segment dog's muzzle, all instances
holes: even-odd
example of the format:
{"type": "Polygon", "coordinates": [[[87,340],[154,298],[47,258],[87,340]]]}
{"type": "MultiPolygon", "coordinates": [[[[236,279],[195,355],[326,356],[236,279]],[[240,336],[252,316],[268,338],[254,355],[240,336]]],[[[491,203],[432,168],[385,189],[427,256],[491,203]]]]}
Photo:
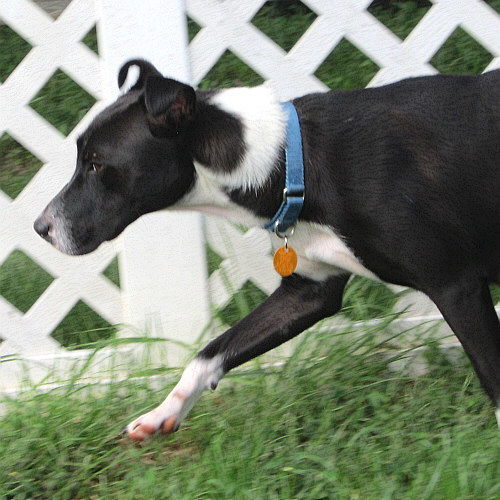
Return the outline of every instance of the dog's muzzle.
{"type": "Polygon", "coordinates": [[[34,230],[43,238],[47,241],[52,244],[53,242],[51,234],[53,226],[53,222],[49,216],[43,213],[40,217],[38,217],[34,223],[34,230]]]}

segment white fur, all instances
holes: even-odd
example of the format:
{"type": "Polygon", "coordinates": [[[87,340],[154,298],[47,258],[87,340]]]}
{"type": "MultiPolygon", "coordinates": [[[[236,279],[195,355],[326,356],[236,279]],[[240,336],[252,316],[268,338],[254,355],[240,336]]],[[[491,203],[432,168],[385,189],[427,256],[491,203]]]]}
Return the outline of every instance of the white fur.
{"type": "MultiPolygon", "coordinates": [[[[324,280],[330,276],[344,272],[348,272],[377,280],[377,276],[366,268],[355,256],[342,239],[329,226],[299,221],[292,236],[288,239],[289,245],[293,247],[299,257],[297,268],[297,273],[318,281],[324,280]]],[[[206,175],[206,169],[197,164],[198,178],[194,187],[173,209],[177,210],[182,209],[195,210],[208,215],[220,216],[245,225],[261,227],[267,220],[257,217],[249,211],[231,201],[214,178],[206,175]]],[[[272,234],[272,244],[275,249],[283,245],[283,240],[272,234]]]]}
{"type": "Polygon", "coordinates": [[[497,408],[497,409],[495,413],[496,418],[499,429],[500,427],[500,408],[497,408]]]}
{"type": "MultiPolygon", "coordinates": [[[[215,173],[208,167],[196,162],[197,179],[192,190],[171,209],[183,209],[196,210],[209,215],[221,216],[248,226],[261,226],[267,221],[231,201],[224,191],[224,187],[250,189],[254,189],[268,182],[276,161],[285,139],[286,118],[276,97],[270,89],[264,86],[252,88],[233,88],[220,91],[211,99],[211,103],[240,118],[244,124],[246,153],[241,165],[229,174],[215,173]]],[[[313,223],[299,222],[289,243],[299,255],[297,273],[316,280],[323,280],[332,275],[345,271],[378,280],[375,274],[368,270],[354,255],[340,236],[327,226],[313,223]]],[[[273,244],[276,248],[283,245],[283,240],[273,235],[273,244]]]]}
{"type": "Polygon", "coordinates": [[[62,213],[55,214],[54,207],[50,203],[45,212],[45,217],[51,222],[50,226],[49,235],[55,248],[61,252],[70,255],[74,255],[78,254],[77,248],[73,239],[70,235],[70,223],[64,216],[62,213]]]}
{"type": "Polygon", "coordinates": [[[208,215],[214,215],[224,217],[239,223],[249,226],[259,226],[264,224],[265,220],[256,216],[250,211],[232,202],[222,189],[223,185],[214,176],[209,169],[200,164],[195,161],[195,168],[197,173],[197,177],[193,188],[179,201],[169,209],[176,210],[195,210],[208,215]]]}
{"type": "MultiPolygon", "coordinates": [[[[289,243],[299,255],[297,273],[304,274],[313,279],[321,280],[327,277],[321,277],[322,273],[336,274],[340,271],[348,272],[376,280],[380,279],[375,274],[367,269],[346,245],[342,238],[338,235],[328,226],[315,223],[299,222],[293,234],[289,239],[289,243]],[[311,263],[316,266],[311,267],[311,263]]],[[[277,247],[283,245],[283,240],[273,234],[273,245],[277,247]]]]}
{"type": "Polygon", "coordinates": [[[211,175],[221,184],[233,188],[241,188],[245,190],[255,190],[268,181],[272,170],[275,166],[280,150],[284,145],[286,129],[286,117],[277,98],[271,89],[263,85],[251,88],[246,87],[225,89],[217,93],[211,98],[210,103],[239,118],[243,125],[246,151],[241,163],[232,173],[211,175]]]}
{"type": "Polygon", "coordinates": [[[222,363],[222,356],[218,355],[210,359],[195,359],[185,369],[179,381],[163,402],[153,410],[137,418],[127,426],[127,432],[138,439],[143,439],[148,436],[151,432],[159,429],[165,421],[171,418],[175,420],[175,428],[178,427],[185,418],[205,389],[215,388],[223,374],[222,363]]]}

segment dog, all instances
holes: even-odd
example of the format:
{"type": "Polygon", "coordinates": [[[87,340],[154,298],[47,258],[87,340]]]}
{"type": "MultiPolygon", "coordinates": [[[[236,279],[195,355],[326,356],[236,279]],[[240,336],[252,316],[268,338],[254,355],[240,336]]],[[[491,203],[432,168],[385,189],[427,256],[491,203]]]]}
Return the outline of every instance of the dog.
{"type": "MultiPolygon", "coordinates": [[[[298,255],[297,267],[259,307],[200,351],[184,371],[177,385],[158,407],[130,423],[125,430],[133,438],[141,441],[159,430],[167,434],[176,430],[205,389],[215,389],[223,375],[237,366],[285,342],[341,308],[344,287],[352,274],[414,288],[430,296],[464,347],[485,390],[495,406],[500,426],[500,325],[489,290],[489,283],[500,283],[500,69],[476,76],[438,75],[412,78],[376,88],[308,94],[292,101],[300,122],[305,193],[302,209],[289,239],[298,255]]],[[[121,89],[132,65],[139,68],[139,77],[133,86],[97,116],[77,141],[77,167],[71,180],[48,205],[33,226],[36,232],[61,251],[75,256],[93,251],[104,241],[114,239],[133,221],[145,213],[166,209],[191,210],[222,216],[250,226],[264,226],[273,216],[283,202],[287,116],[273,92],[265,86],[204,91],[162,76],[150,62],[134,59],[121,66],[117,82],[121,89]]],[[[280,239],[273,235],[273,244],[280,245],[280,239]]]]}

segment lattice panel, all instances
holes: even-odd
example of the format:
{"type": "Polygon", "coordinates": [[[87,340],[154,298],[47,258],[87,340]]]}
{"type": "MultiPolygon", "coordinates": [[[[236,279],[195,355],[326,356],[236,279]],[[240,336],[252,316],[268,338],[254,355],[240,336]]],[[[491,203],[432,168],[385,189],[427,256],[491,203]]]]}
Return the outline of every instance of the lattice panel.
{"type": "Polygon", "coordinates": [[[112,245],[105,245],[98,251],[86,257],[70,257],[61,254],[36,235],[32,227],[35,219],[47,203],[69,179],[74,168],[76,138],[103,105],[98,101],[72,131],[66,137],[28,106],[56,71],[60,70],[93,97],[99,101],[101,88],[98,56],[81,41],[97,22],[94,0],[74,0],[55,21],[29,0],[8,0],[0,3],[0,19],[33,47],[0,87],[0,137],[6,133],[43,162],[43,166],[13,201],[0,191],[0,235],[0,267],[15,251],[20,251],[55,278],[31,307],[24,313],[0,296],[0,337],[4,340],[0,345],[0,355],[15,354],[40,354],[59,351],[63,349],[50,334],[78,302],[82,301],[112,325],[120,323],[122,318],[120,290],[101,274],[117,254],[112,245]]]}
{"type": "Polygon", "coordinates": [[[250,22],[266,0],[187,0],[188,15],[202,28],[191,42],[189,47],[194,84],[199,83],[228,48],[261,75],[279,92],[281,98],[286,99],[308,92],[326,89],[324,84],[314,76],[316,70],[344,37],[371,59],[380,69],[368,85],[379,85],[410,76],[432,74],[438,71],[428,62],[458,26],[462,27],[494,56],[486,70],[500,67],[500,16],[482,0],[433,0],[434,4],[403,42],[381,22],[368,11],[371,0],[302,0],[304,4],[318,15],[312,24],[288,53],[261,32],[250,22]]]}
{"type": "MultiPolygon", "coordinates": [[[[187,0],[188,16],[201,27],[190,43],[189,48],[194,84],[198,84],[228,49],[266,80],[266,84],[274,88],[283,100],[310,92],[326,90],[326,85],[313,75],[342,40],[347,40],[368,57],[379,69],[367,86],[376,86],[412,76],[434,74],[439,71],[429,62],[457,28],[461,28],[489,52],[493,58],[484,71],[500,68],[500,16],[482,0],[432,0],[433,5],[403,41],[367,10],[373,0],[301,0],[317,17],[288,53],[254,26],[251,22],[266,0],[187,0]]],[[[267,254],[270,250],[268,238],[257,230],[243,234],[221,220],[211,220],[207,226],[207,240],[223,259],[220,271],[210,277],[210,287],[214,303],[218,308],[229,302],[231,290],[237,290],[248,278],[266,292],[275,288],[277,281],[267,254]],[[248,269],[248,262],[252,262],[252,269],[248,269]]],[[[437,310],[424,295],[413,292],[404,295],[397,305],[398,310],[406,310],[409,315],[437,315],[437,310]]]]}
{"type": "MultiPolygon", "coordinates": [[[[98,22],[94,0],[73,0],[68,8],[55,20],[28,0],[0,1],[0,18],[33,47],[0,87],[0,138],[5,132],[44,164],[13,200],[0,191],[0,267],[17,249],[55,278],[25,313],[0,296],[0,355],[15,353],[32,354],[60,351],[61,347],[50,334],[76,304],[81,300],[111,324],[121,323],[122,297],[118,288],[102,274],[116,255],[113,245],[105,245],[92,255],[76,258],[62,255],[38,237],[32,229],[33,221],[48,201],[70,177],[74,167],[75,139],[101,107],[101,79],[98,55],[80,41],[98,22]],[[62,71],[88,93],[97,99],[97,103],[66,137],[38,114],[29,105],[58,69],[62,71]]],[[[433,0],[434,4],[404,40],[400,39],[367,10],[371,0],[302,0],[318,16],[288,52],[284,50],[254,26],[251,22],[266,0],[186,0],[188,14],[201,28],[188,46],[194,84],[199,83],[226,51],[232,52],[266,80],[285,99],[307,92],[327,89],[315,74],[323,62],[344,38],[372,60],[379,69],[368,85],[377,85],[409,76],[436,73],[430,61],[456,29],[460,27],[485,48],[493,57],[486,70],[500,67],[500,16],[480,0],[433,0]]],[[[210,219],[207,223],[207,241],[222,258],[222,265],[211,275],[209,284],[214,305],[222,308],[230,301],[231,293],[249,281],[268,294],[276,287],[278,279],[271,267],[270,246],[267,234],[257,230],[245,233],[232,226],[210,219]]]]}

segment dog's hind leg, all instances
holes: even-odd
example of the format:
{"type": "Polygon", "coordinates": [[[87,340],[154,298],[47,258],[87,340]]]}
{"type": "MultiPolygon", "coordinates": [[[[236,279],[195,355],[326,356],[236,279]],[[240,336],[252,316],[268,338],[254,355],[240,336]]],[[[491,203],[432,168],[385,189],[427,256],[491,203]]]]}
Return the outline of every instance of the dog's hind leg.
{"type": "Polygon", "coordinates": [[[427,293],[436,304],[463,346],[486,392],[496,406],[496,417],[500,428],[500,323],[494,307],[488,286],[487,280],[476,276],[466,276],[452,284],[444,287],[440,290],[427,293]]]}
{"type": "Polygon", "coordinates": [[[215,389],[219,380],[229,370],[287,341],[325,317],[333,315],[341,308],[343,291],[350,275],[346,274],[330,277],[323,281],[315,281],[295,274],[282,279],[280,287],[252,312],[233,327],[207,345],[186,368],[179,382],[163,402],[157,408],[133,421],[125,429],[132,438],[140,440],[144,439],[158,430],[168,433],[175,431],[206,388],[215,389]]]}

